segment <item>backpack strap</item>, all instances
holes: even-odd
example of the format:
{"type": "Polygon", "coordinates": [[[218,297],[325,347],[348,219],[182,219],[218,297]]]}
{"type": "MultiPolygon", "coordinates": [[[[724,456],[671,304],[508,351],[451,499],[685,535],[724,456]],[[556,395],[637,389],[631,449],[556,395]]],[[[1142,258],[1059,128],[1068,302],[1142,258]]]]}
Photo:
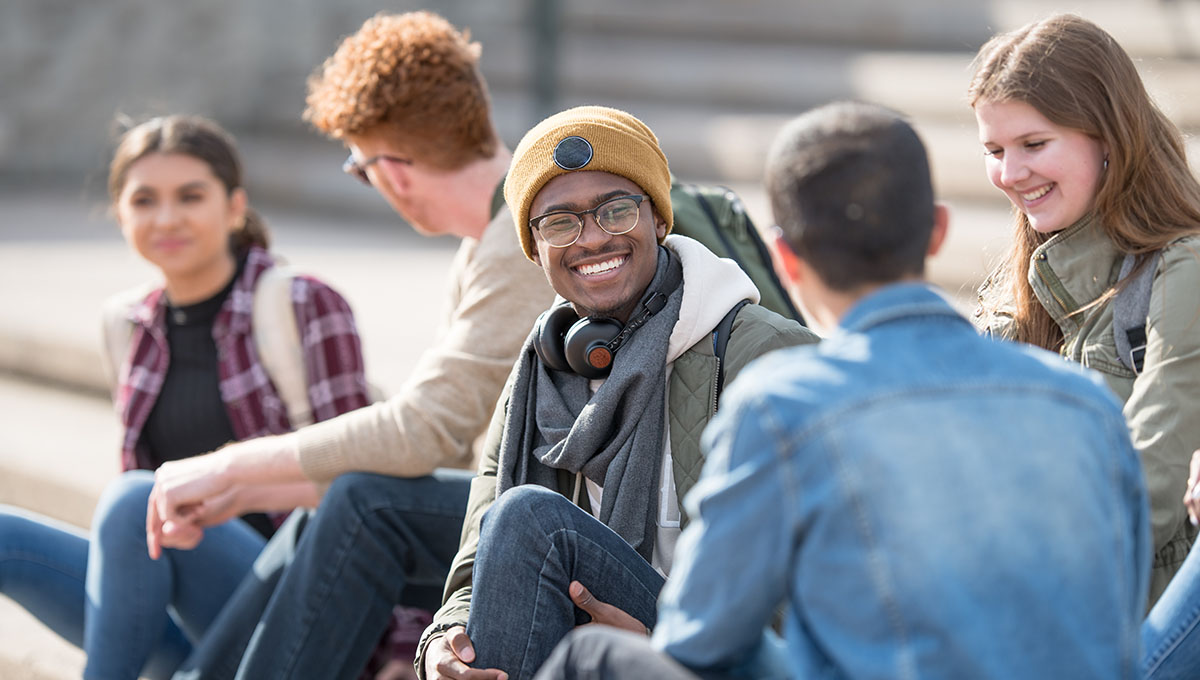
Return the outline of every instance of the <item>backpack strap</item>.
{"type": "Polygon", "coordinates": [[[115,294],[106,300],[102,308],[103,346],[102,364],[111,389],[114,393],[132,350],[131,344],[134,327],[134,322],[130,320],[131,313],[156,287],[149,285],[144,285],[115,294]]]}
{"type": "MultiPolygon", "coordinates": [[[[1161,252],[1156,251],[1143,256],[1144,264],[1138,272],[1115,296],[1113,302],[1113,331],[1118,357],[1122,364],[1138,375],[1143,370],[1147,341],[1146,323],[1149,311],[1153,279],[1161,252]]],[[[1125,280],[1138,264],[1138,257],[1131,254],[1124,257],[1118,280],[1125,280]]]]}
{"type": "MultiPolygon", "coordinates": [[[[291,425],[295,429],[314,422],[307,392],[306,366],[300,333],[291,296],[292,282],[298,273],[286,267],[274,266],[263,271],[256,283],[251,322],[254,345],[259,359],[285,406],[291,425]]],[[[154,286],[142,286],[119,293],[106,301],[102,310],[104,351],[102,357],[111,388],[115,390],[130,355],[134,323],[129,320],[130,313],[153,290],[154,286]]]]}
{"type": "Polygon", "coordinates": [[[737,315],[744,306],[749,304],[749,300],[741,300],[730,309],[713,330],[712,335],[714,354],[717,360],[717,371],[716,386],[714,398],[714,413],[719,405],[720,396],[723,390],[725,373],[724,368],[726,350],[734,321],[737,315]]]}
{"type": "Polygon", "coordinates": [[[291,294],[292,285],[297,273],[289,267],[275,266],[264,270],[257,280],[253,300],[252,331],[255,348],[259,359],[285,405],[292,428],[296,429],[314,422],[307,391],[307,373],[301,337],[297,322],[291,294]]]}

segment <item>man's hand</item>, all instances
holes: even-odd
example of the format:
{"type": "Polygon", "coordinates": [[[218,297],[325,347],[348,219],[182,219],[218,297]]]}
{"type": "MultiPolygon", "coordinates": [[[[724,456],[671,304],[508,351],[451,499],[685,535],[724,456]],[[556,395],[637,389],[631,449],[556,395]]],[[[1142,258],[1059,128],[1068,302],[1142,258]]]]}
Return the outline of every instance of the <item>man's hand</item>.
{"type": "Polygon", "coordinates": [[[238,513],[232,505],[231,483],[225,476],[227,448],[217,452],[165,463],[155,472],[155,483],[149,498],[146,523],[148,553],[152,559],[157,559],[164,547],[183,549],[192,549],[202,539],[203,527],[217,522],[204,523],[205,519],[219,515],[227,518],[238,513]],[[205,503],[211,500],[216,506],[206,513],[205,503]]]}
{"type": "Polygon", "coordinates": [[[1191,522],[1195,526],[1200,525],[1200,449],[1193,452],[1190,464],[1190,471],[1186,489],[1183,500],[1191,522]]]}
{"type": "Polygon", "coordinates": [[[449,679],[454,680],[507,680],[507,674],[497,669],[473,669],[468,664],[475,660],[475,653],[471,642],[461,625],[450,628],[430,642],[426,650],[424,669],[427,680],[449,679]]]}
{"type": "Polygon", "coordinates": [[[572,581],[569,587],[569,594],[575,605],[589,614],[593,622],[585,625],[605,625],[643,635],[648,634],[648,629],[637,619],[615,606],[599,601],[579,581],[572,581]]]}
{"type": "Polygon", "coordinates": [[[197,523],[187,519],[182,519],[167,521],[162,520],[159,515],[152,490],[147,508],[146,529],[148,554],[154,561],[159,558],[164,547],[189,550],[195,547],[203,539],[203,528],[197,523]]]}

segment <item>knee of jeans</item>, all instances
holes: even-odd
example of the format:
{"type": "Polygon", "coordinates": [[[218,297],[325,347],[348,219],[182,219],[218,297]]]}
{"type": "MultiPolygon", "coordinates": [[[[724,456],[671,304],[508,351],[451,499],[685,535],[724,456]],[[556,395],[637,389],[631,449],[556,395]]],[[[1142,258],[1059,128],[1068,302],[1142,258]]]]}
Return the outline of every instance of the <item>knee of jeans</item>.
{"type": "Polygon", "coordinates": [[[379,503],[378,501],[404,492],[397,488],[407,480],[401,478],[370,473],[350,472],[338,476],[331,484],[321,501],[318,512],[319,515],[337,515],[367,519],[379,503]]]}
{"type": "Polygon", "coordinates": [[[154,481],[153,473],[145,470],[133,470],[123,474],[108,485],[102,493],[93,516],[92,525],[92,533],[98,540],[103,541],[131,537],[145,542],[145,528],[147,504],[154,481]]]}
{"type": "MultiPolygon", "coordinates": [[[[524,485],[509,489],[499,496],[484,514],[481,523],[481,532],[493,531],[510,536],[514,530],[536,528],[560,508],[570,505],[570,501],[559,493],[538,485],[524,485]]],[[[550,522],[557,526],[559,522],[550,522]]]]}

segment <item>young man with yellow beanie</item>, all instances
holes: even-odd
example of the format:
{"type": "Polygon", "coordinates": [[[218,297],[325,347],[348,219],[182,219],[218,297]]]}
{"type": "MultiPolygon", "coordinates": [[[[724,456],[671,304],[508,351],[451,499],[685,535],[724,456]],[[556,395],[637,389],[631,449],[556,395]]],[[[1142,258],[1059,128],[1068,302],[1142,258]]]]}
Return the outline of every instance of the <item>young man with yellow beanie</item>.
{"type": "Polygon", "coordinates": [[[698,436],[714,412],[722,380],[732,380],[749,361],[773,349],[817,340],[797,323],[744,300],[757,301],[757,289],[735,263],[718,258],[694,240],[669,234],[672,222],[669,167],[653,132],[629,113],[601,107],[580,107],[551,116],[528,132],[516,148],[504,190],[525,255],[540,266],[561,300],[544,313],[524,345],[493,418],[478,475],[472,483],[462,543],[446,586],[446,601],[421,642],[417,671],[427,677],[530,678],[560,639],[576,626],[592,620],[645,633],[654,626],[656,598],[670,569],[675,540],[686,521],[678,500],[692,487],[704,463],[698,436]],[[732,319],[731,331],[713,335],[724,319],[732,319]],[[713,349],[725,342],[723,366],[713,349]]]}

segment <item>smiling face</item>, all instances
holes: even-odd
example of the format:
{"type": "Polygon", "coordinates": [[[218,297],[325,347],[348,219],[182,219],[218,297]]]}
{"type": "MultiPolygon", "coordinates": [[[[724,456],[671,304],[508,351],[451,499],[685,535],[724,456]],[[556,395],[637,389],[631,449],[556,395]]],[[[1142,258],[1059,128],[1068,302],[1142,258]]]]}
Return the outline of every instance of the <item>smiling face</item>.
{"type": "Polygon", "coordinates": [[[205,162],[189,155],[172,153],[151,153],[130,164],[115,206],[116,216],[126,239],[138,254],[161,270],[167,283],[168,294],[176,304],[186,304],[192,296],[216,292],[231,278],[236,267],[229,245],[230,234],[244,222],[246,207],[245,193],[239,188],[229,193],[205,162]]]}
{"type": "MultiPolygon", "coordinates": [[[[642,201],[637,226],[626,234],[610,235],[598,226],[593,215],[585,215],[582,233],[574,244],[564,248],[552,247],[533,229],[534,261],[542,267],[551,285],[557,293],[572,303],[580,316],[607,316],[625,322],[651,282],[656,271],[659,241],[666,235],[666,222],[654,212],[650,201],[642,201]]],[[[599,171],[581,171],[560,175],[545,184],[534,198],[530,207],[530,216],[537,216],[556,210],[582,211],[591,209],[614,196],[645,194],[637,184],[621,176],[599,171]]]]}
{"type": "Polygon", "coordinates": [[[975,106],[980,139],[985,148],[987,174],[992,184],[1005,193],[1013,204],[1026,215],[1034,230],[1047,234],[1057,232],[1076,222],[1092,208],[1104,168],[1105,148],[1102,142],[1080,131],[1054,124],[1030,105],[1019,101],[982,101],[975,106]]]}

